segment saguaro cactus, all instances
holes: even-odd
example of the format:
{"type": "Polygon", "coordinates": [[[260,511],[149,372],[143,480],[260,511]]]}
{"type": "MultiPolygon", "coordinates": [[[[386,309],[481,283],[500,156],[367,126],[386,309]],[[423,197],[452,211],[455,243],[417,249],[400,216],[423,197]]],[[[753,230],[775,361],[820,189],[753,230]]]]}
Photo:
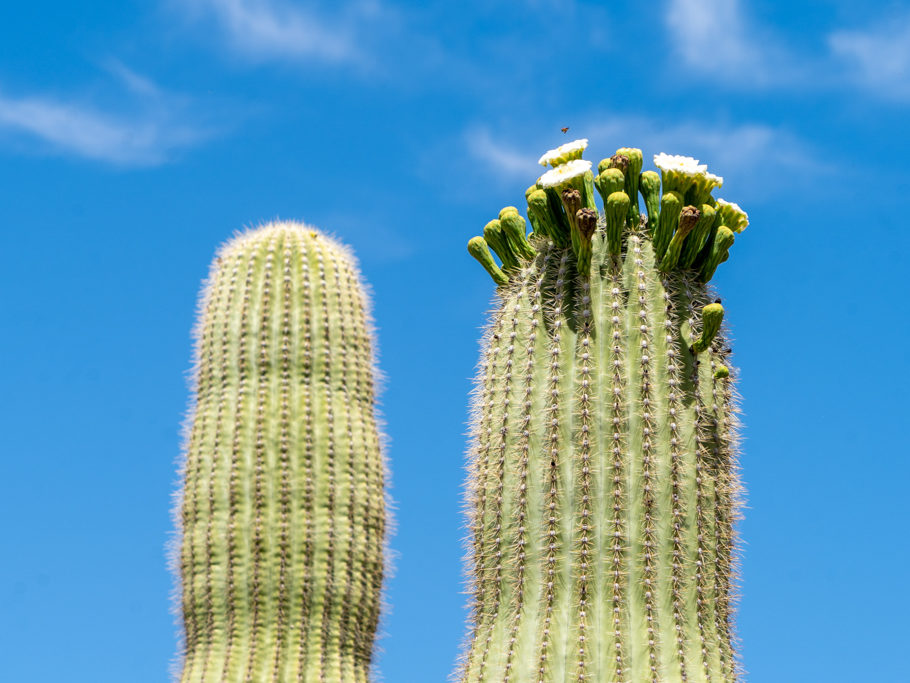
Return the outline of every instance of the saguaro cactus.
{"type": "Polygon", "coordinates": [[[723,309],[706,284],[748,219],[738,206],[710,196],[723,182],[692,158],[657,155],[660,172],[642,171],[642,151],[625,147],[599,164],[597,177],[581,157],[588,141],[580,140],[544,154],[540,163],[553,165],[526,193],[532,232],[528,240],[518,209],[507,206],[468,247],[497,282],[497,306],[486,333],[474,398],[469,490],[473,619],[459,678],[466,682],[715,682],[737,680],[731,603],[735,575],[734,530],[738,502],[736,402],[722,322],[723,309]],[[604,213],[596,212],[595,189],[604,201],[604,213]],[[638,194],[643,198],[646,217],[640,217],[638,194]],[[488,243],[500,258],[501,268],[488,251],[488,243]]]}
{"type": "Polygon", "coordinates": [[[368,680],[380,606],[384,545],[384,465],[374,411],[374,371],[369,314],[355,261],[346,248],[309,227],[294,223],[274,223],[234,238],[220,249],[202,293],[197,334],[194,405],[186,449],[183,490],[177,513],[182,536],[178,557],[185,642],[181,683],[289,681],[352,682],[368,680]]]}

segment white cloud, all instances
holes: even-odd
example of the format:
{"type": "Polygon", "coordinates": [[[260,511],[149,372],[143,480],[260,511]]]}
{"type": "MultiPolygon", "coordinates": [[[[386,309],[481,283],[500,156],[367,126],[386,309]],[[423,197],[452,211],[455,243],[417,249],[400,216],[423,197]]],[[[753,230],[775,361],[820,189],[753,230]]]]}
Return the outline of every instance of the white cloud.
{"type": "Polygon", "coordinates": [[[511,177],[540,175],[541,170],[537,163],[539,156],[528,152],[521,151],[509,146],[501,140],[495,140],[488,127],[473,127],[464,133],[464,139],[467,145],[469,155],[486,166],[494,168],[503,174],[511,177]]]}
{"type": "Polygon", "coordinates": [[[885,97],[900,99],[910,99],[910,14],[863,30],[841,30],[828,35],[828,44],[833,54],[845,63],[850,74],[858,84],[875,91],[885,97]]]}
{"type": "Polygon", "coordinates": [[[156,165],[167,161],[175,151],[197,143],[210,135],[209,131],[187,120],[187,103],[162,91],[151,81],[117,63],[109,67],[135,96],[134,100],[121,103],[114,112],[80,100],[69,100],[47,95],[12,95],[0,89],[0,138],[20,146],[25,143],[27,147],[121,165],[156,165]]]}
{"type": "Polygon", "coordinates": [[[802,60],[785,48],[777,37],[763,27],[750,20],[743,11],[740,0],[668,0],[664,20],[669,33],[670,47],[682,60],[685,66],[701,74],[709,75],[730,85],[744,87],[767,86],[803,82],[806,75],[802,60]]]}
{"type": "Polygon", "coordinates": [[[214,19],[234,50],[249,58],[300,61],[309,60],[332,63],[358,63],[364,61],[360,31],[378,18],[383,11],[375,0],[355,3],[340,11],[336,5],[331,14],[319,12],[313,8],[304,8],[282,0],[185,0],[174,5],[182,10],[214,19]]]}

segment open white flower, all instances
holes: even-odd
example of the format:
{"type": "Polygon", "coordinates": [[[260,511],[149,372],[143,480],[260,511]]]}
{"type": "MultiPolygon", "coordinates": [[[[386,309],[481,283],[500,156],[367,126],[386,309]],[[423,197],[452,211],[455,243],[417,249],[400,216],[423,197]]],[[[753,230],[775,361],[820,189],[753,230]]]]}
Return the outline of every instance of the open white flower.
{"type": "Polygon", "coordinates": [[[747,216],[746,212],[740,207],[737,203],[728,201],[721,198],[717,198],[715,203],[719,206],[730,207],[731,210],[735,212],[740,213],[745,216],[747,216]]]}
{"type": "Polygon", "coordinates": [[[727,201],[721,198],[717,198],[716,203],[717,209],[724,220],[724,224],[732,230],[738,233],[743,231],[749,224],[748,214],[736,203],[727,201]]]}
{"type": "Polygon", "coordinates": [[[582,176],[592,168],[592,162],[588,160],[575,159],[556,167],[546,172],[539,178],[538,183],[542,188],[551,188],[560,186],[577,177],[582,176]]]}
{"type": "Polygon", "coordinates": [[[580,139],[566,143],[554,149],[548,151],[541,156],[538,163],[543,166],[550,165],[554,167],[573,159],[580,159],[582,152],[588,147],[588,139],[580,139]]]}
{"type": "Polygon", "coordinates": [[[717,175],[710,172],[706,172],[705,175],[706,179],[716,188],[722,187],[724,181],[723,177],[717,175]]]}
{"type": "Polygon", "coordinates": [[[698,160],[691,157],[678,155],[670,155],[663,153],[654,155],[654,163],[662,172],[669,172],[673,171],[687,175],[707,174],[707,165],[699,164],[698,160]]]}

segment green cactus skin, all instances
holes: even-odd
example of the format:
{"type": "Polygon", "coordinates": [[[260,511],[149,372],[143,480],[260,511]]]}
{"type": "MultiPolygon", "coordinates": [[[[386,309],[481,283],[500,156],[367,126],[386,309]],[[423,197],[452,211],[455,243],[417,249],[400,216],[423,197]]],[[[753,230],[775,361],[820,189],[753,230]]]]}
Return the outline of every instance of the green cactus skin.
{"type": "Polygon", "coordinates": [[[220,249],[201,297],[196,350],[195,397],[183,471],[183,489],[176,512],[182,537],[175,563],[179,569],[185,649],[180,683],[291,681],[356,682],[369,680],[384,571],[385,468],[374,408],[374,373],[370,318],[356,263],[347,249],[308,226],[281,221],[236,237],[220,249]]]}
{"type": "MultiPolygon", "coordinates": [[[[458,676],[463,683],[591,681],[597,683],[722,683],[736,681],[740,674],[734,643],[733,603],[736,574],[735,529],[741,492],[737,464],[737,403],[720,305],[698,269],[677,266],[661,272],[647,219],[624,224],[621,255],[613,255],[611,222],[602,215],[591,245],[591,268],[582,268],[574,251],[543,237],[532,237],[535,257],[523,260],[497,292],[497,305],[485,335],[472,406],[472,443],[469,454],[468,506],[471,532],[469,560],[474,613],[458,676]],[[702,331],[703,310],[710,311],[709,330],[702,331]]],[[[648,209],[656,227],[656,201],[648,209]]],[[[649,178],[648,197],[656,196],[649,178]]]]}

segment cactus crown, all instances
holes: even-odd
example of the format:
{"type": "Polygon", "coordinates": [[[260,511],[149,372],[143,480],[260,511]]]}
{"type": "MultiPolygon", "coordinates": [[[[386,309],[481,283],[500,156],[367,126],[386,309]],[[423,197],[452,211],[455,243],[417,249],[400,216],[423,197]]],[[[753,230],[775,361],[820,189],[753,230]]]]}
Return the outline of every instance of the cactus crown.
{"type": "Polygon", "coordinates": [[[738,675],[733,629],[735,573],[734,524],[738,514],[736,403],[721,305],[707,284],[749,219],[736,205],[711,196],[724,181],[691,158],[657,154],[654,160],[659,172],[643,171],[641,150],[623,147],[596,167],[580,158],[588,142],[583,139],[544,154],[540,164],[552,166],[526,192],[530,237],[515,207],[506,207],[468,247],[497,283],[497,307],[487,330],[474,393],[469,470],[470,568],[473,616],[459,678],[467,682],[501,682],[711,683],[735,681],[738,675]],[[603,212],[598,211],[595,190],[602,198],[603,212]]]}
{"type": "Polygon", "coordinates": [[[581,139],[563,145],[542,155],[538,163],[551,166],[526,193],[532,232],[527,236],[523,218],[513,206],[502,210],[510,213],[511,227],[507,231],[502,224],[503,217],[488,224],[482,237],[474,237],[469,243],[469,251],[501,286],[522,263],[533,259],[537,251],[532,245],[535,238],[548,240],[559,247],[571,244],[577,263],[577,273],[587,274],[590,267],[591,243],[596,226],[590,221],[597,216],[594,189],[600,194],[604,205],[601,224],[609,252],[617,258],[623,253],[627,234],[640,228],[639,192],[643,199],[647,217],[644,221],[653,244],[656,266],[663,274],[678,269],[690,269],[696,280],[703,283],[710,281],[719,264],[726,260],[734,240],[733,233],[741,233],[748,224],[748,216],[737,204],[712,196],[713,191],[723,186],[723,178],[707,171],[707,166],[690,157],[660,153],[653,157],[660,174],[650,170],[642,173],[643,157],[640,149],[623,147],[598,164],[598,175],[594,175],[591,162],[581,158],[589,140],[581,139]],[[496,265],[490,249],[499,257],[502,267],[496,265]]]}

